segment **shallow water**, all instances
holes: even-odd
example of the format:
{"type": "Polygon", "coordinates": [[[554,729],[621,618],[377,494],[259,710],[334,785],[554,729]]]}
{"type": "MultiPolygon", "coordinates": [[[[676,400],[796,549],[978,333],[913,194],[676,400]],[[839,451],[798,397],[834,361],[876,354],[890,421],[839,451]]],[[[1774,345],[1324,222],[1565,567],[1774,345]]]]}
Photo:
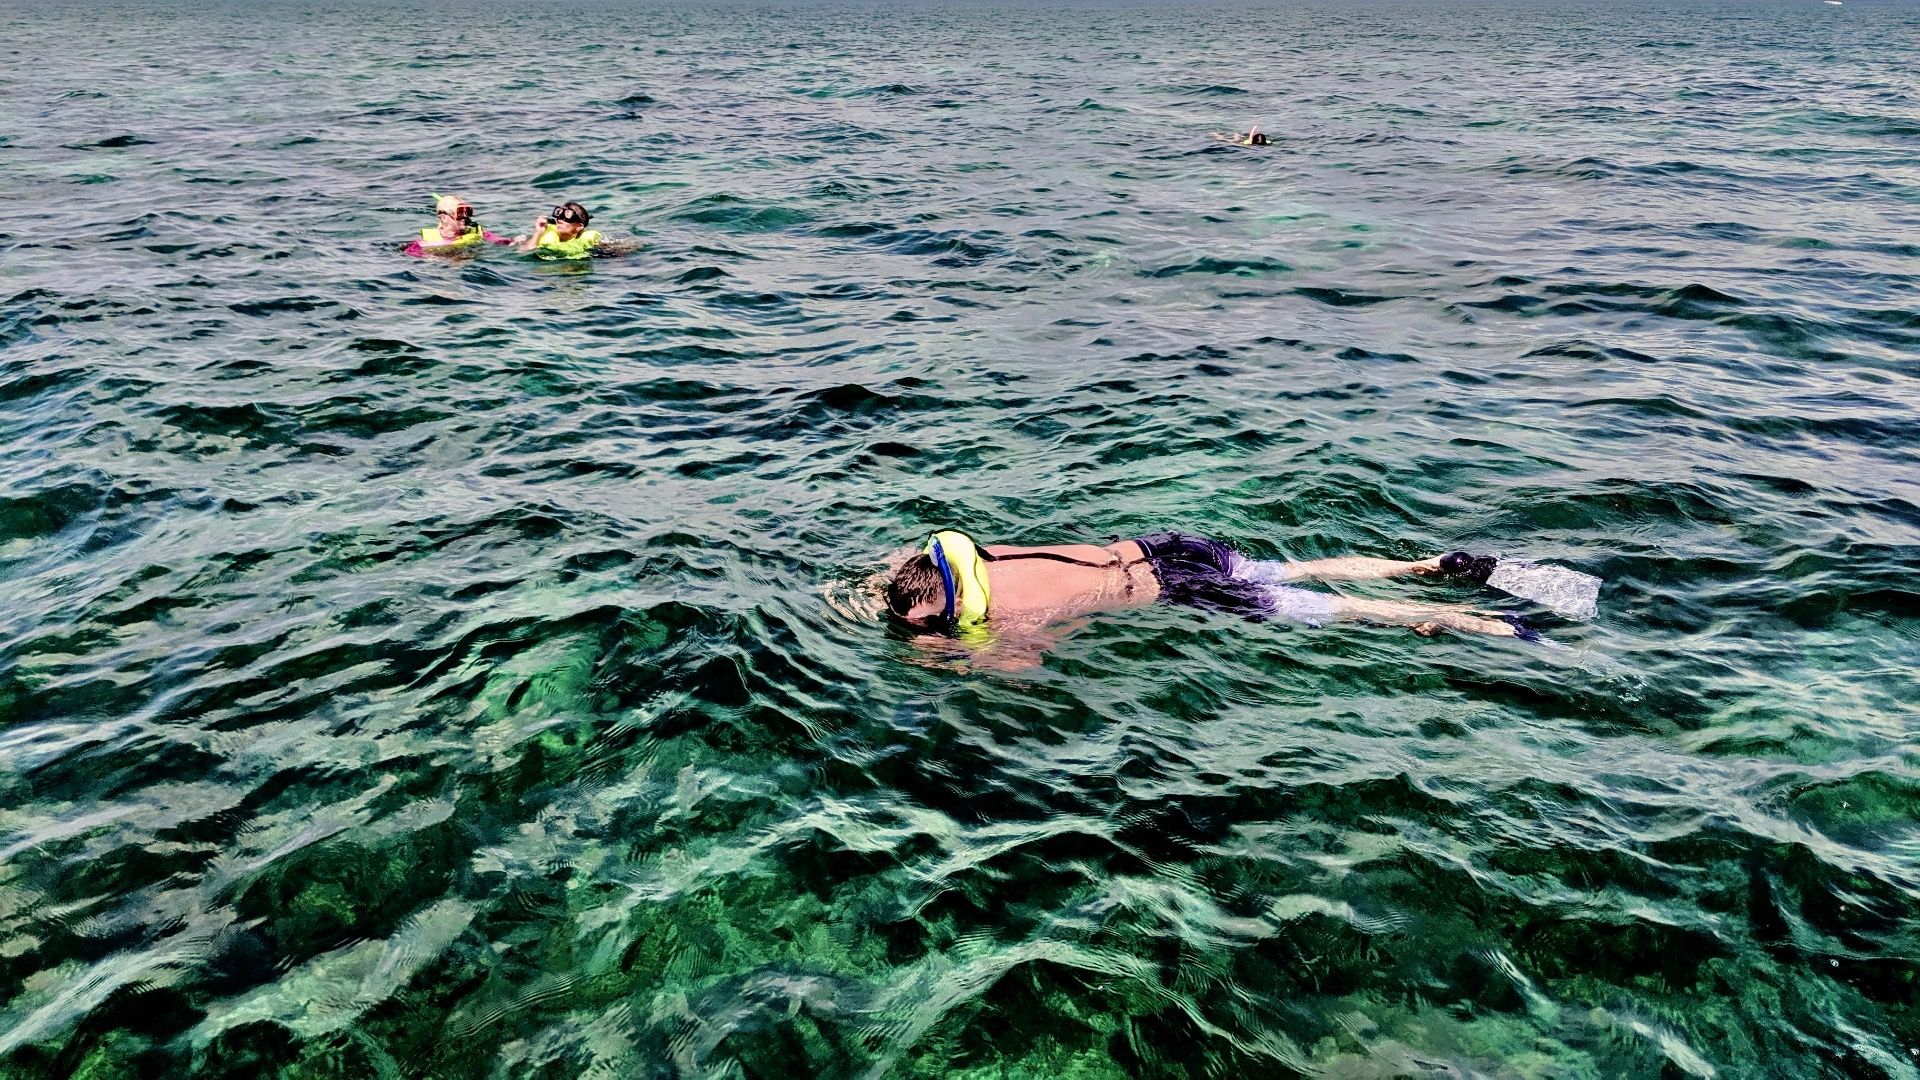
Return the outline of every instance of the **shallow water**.
{"type": "MultiPolygon", "coordinates": [[[[0,1070],[8,1075],[411,1076],[1920,1076],[1920,758],[1916,758],[1920,227],[1920,16],[1910,5],[924,6],[27,5],[0,10],[0,1070]],[[1158,607],[1098,621],[1012,674],[932,656],[829,605],[882,552],[938,524],[1038,543],[1184,527],[1263,557],[1418,556],[1461,546],[1560,563],[1607,579],[1592,623],[1543,622],[1561,650],[1349,626],[1315,631],[1158,607]],[[641,253],[592,263],[401,258],[435,191],[458,191],[504,232],[571,197],[641,253]],[[1278,141],[1264,152],[1214,145],[1205,133],[1258,120],[1278,141]]],[[[1521,602],[1432,585],[1353,590],[1528,610],[1521,602]]]]}

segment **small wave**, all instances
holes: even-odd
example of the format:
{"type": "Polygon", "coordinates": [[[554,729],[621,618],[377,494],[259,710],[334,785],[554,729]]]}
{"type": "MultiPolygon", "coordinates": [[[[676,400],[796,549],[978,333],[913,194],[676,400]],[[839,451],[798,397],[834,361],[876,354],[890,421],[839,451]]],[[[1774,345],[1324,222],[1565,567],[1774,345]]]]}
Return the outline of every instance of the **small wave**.
{"type": "Polygon", "coordinates": [[[114,149],[145,145],[152,145],[152,140],[130,133],[103,138],[93,142],[78,144],[68,144],[63,148],[76,150],[99,149],[114,149]]]}
{"type": "Polygon", "coordinates": [[[1250,92],[1240,87],[1223,84],[1175,84],[1156,88],[1162,91],[1191,96],[1209,97],[1240,96],[1246,95],[1250,92]]]}
{"type": "Polygon", "coordinates": [[[1295,294],[1332,307],[1366,307],[1388,302],[1399,298],[1392,296],[1360,293],[1325,287],[1300,287],[1291,291],[1295,294]]]}
{"type": "Polygon", "coordinates": [[[723,228],[746,233],[772,232],[813,221],[812,213],[800,208],[751,200],[722,193],[715,193],[695,198],[674,211],[670,216],[675,220],[723,228]]]}
{"type": "Polygon", "coordinates": [[[1207,256],[1190,262],[1174,264],[1140,272],[1141,276],[1152,278],[1164,278],[1195,274],[1228,275],[1245,277],[1290,273],[1294,268],[1288,264],[1269,258],[1236,259],[1207,256]]]}
{"type": "Polygon", "coordinates": [[[848,222],[823,227],[814,231],[816,235],[838,239],[858,239],[871,246],[896,254],[930,258],[931,264],[941,266],[960,266],[975,265],[1011,254],[999,241],[1004,238],[997,232],[970,233],[921,229],[903,229],[879,222],[848,222]]]}
{"type": "Polygon", "coordinates": [[[0,496],[0,546],[12,541],[44,538],[60,533],[82,518],[99,511],[104,504],[102,491],[88,484],[65,484],[20,496],[0,496]]]}
{"type": "Polygon", "coordinates": [[[1828,132],[1864,138],[1905,139],[1920,137],[1920,121],[1910,116],[1851,112],[1836,110],[1810,110],[1787,115],[1778,122],[1779,129],[1788,132],[1828,132]]]}
{"type": "Polygon", "coordinates": [[[715,266],[698,266],[686,270],[675,276],[673,280],[678,284],[692,284],[714,280],[727,278],[731,276],[725,269],[715,266]]]}

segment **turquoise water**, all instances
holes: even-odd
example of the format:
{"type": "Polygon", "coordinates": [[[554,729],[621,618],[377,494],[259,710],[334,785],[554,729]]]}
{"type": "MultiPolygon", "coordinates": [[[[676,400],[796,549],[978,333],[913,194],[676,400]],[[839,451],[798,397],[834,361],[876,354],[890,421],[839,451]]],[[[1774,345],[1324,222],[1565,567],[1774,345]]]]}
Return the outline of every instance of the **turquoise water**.
{"type": "MultiPolygon", "coordinates": [[[[9,1076],[836,1077],[1920,1076],[1919,656],[1920,388],[1920,12],[1903,4],[966,5],[50,5],[0,9],[0,1074],[9,1076]],[[1183,527],[1267,558],[1482,550],[1557,562],[1607,579],[1593,622],[1542,621],[1563,651],[1352,626],[1310,630],[1161,607],[1098,620],[1013,674],[929,655],[834,604],[884,551],[956,522],[985,538],[1058,542],[1183,527]],[[586,263],[406,260],[398,250],[450,190],[508,233],[569,198],[640,252],[586,263]],[[1267,151],[1217,146],[1206,133],[1261,121],[1267,151]]],[[[1430,584],[1351,591],[1528,608],[1430,584]]]]}

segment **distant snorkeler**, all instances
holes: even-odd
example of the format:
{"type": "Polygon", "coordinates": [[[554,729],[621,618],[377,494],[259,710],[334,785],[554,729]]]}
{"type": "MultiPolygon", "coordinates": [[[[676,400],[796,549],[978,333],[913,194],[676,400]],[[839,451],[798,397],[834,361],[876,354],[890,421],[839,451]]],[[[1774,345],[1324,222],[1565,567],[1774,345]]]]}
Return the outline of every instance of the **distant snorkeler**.
{"type": "Polygon", "coordinates": [[[1212,133],[1213,137],[1217,140],[1240,146],[1269,146],[1270,142],[1268,136],[1260,132],[1257,123],[1244,133],[1236,132],[1230,133],[1217,131],[1212,133]]]}
{"type": "Polygon", "coordinates": [[[1229,613],[1260,621],[1280,618],[1316,626],[1337,620],[1409,627],[1427,637],[1445,630],[1535,641],[1540,635],[1516,617],[1453,606],[1347,597],[1295,587],[1305,581],[1358,581],[1424,575],[1485,585],[1498,560],[1457,551],[1412,563],[1355,556],[1300,562],[1251,560],[1218,541],[1179,532],[1163,532],[1099,546],[1084,544],[1046,546],[978,545],[962,531],[945,530],[933,533],[915,554],[896,556],[896,564],[876,582],[884,596],[886,614],[897,623],[920,633],[951,635],[963,642],[985,642],[994,630],[1029,634],[1099,612],[1164,603],[1229,613]]]}
{"type": "Polygon", "coordinates": [[[604,237],[600,232],[588,228],[590,214],[579,202],[566,202],[555,207],[550,215],[537,218],[530,234],[513,238],[514,249],[523,253],[532,252],[563,258],[584,258],[604,243],[604,237]]]}
{"type": "Polygon", "coordinates": [[[484,243],[505,244],[512,242],[507,238],[498,236],[483,228],[475,219],[473,207],[456,195],[434,195],[438,228],[422,228],[418,239],[409,244],[405,251],[408,256],[445,255],[471,250],[484,243]]]}

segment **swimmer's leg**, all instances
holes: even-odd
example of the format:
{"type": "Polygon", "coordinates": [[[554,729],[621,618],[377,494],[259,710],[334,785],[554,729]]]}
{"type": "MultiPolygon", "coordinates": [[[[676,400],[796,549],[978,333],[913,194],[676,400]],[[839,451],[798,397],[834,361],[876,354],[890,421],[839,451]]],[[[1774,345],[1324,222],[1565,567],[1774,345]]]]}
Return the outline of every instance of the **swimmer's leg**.
{"type": "Polygon", "coordinates": [[[1442,629],[1501,637],[1522,637],[1521,627],[1497,617],[1463,608],[1334,596],[1329,598],[1333,617],[1385,625],[1409,626],[1421,634],[1430,636],[1442,629]]]}
{"type": "Polygon", "coordinates": [[[1407,626],[1425,636],[1432,636],[1444,629],[1502,637],[1517,637],[1531,641],[1541,640],[1538,634],[1516,617],[1449,606],[1347,597],[1284,585],[1255,584],[1248,599],[1254,602],[1262,618],[1283,618],[1319,627],[1334,621],[1356,621],[1384,625],[1407,626]]]}
{"type": "Polygon", "coordinates": [[[1415,574],[1437,574],[1441,572],[1441,557],[1414,562],[1362,557],[1341,557],[1303,562],[1250,560],[1235,553],[1230,564],[1230,573],[1234,578],[1266,584],[1276,584],[1309,580],[1328,581],[1372,580],[1415,574]]]}

